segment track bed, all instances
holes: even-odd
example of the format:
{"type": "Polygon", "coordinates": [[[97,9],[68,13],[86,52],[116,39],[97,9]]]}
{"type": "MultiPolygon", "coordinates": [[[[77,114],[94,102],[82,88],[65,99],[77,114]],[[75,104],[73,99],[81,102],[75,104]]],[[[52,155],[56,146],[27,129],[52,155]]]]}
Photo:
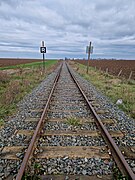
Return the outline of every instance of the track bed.
{"type": "MultiPolygon", "coordinates": [[[[20,167],[26,151],[34,134],[35,136],[35,130],[42,118],[42,122],[36,137],[35,144],[31,151],[30,158],[25,169],[25,177],[33,177],[45,179],[100,179],[111,179],[115,178],[114,168],[116,164],[114,160],[113,153],[109,146],[100,129],[96,119],[88,105],[84,97],[78,88],[70,73],[65,63],[64,62],[61,68],[61,72],[57,69],[52,75],[50,75],[46,81],[42,83],[38,90],[35,89],[34,96],[30,95],[20,105],[20,109],[24,109],[9,123],[10,127],[8,130],[8,125],[0,133],[6,137],[2,139],[1,156],[1,164],[5,166],[6,174],[3,169],[2,180],[6,177],[15,177],[20,167]],[[60,72],[53,91],[52,88],[57,72],[60,72]],[[9,130],[12,133],[6,134],[5,132],[9,130]],[[50,97],[50,100],[47,107],[48,97],[50,97]],[[47,106],[45,112],[43,106],[47,106]],[[52,96],[49,95],[52,90],[52,96]]],[[[135,157],[133,152],[135,148],[134,143],[133,121],[131,119],[127,124],[122,125],[124,121],[120,122],[119,118],[114,111],[114,107],[110,108],[111,105],[106,105],[107,103],[96,91],[96,90],[80,77],[71,69],[71,72],[85,93],[88,99],[104,126],[120,149],[121,149],[129,165],[132,169],[131,172],[133,173],[135,165],[133,160],[135,157]]],[[[17,177],[19,180],[20,174],[17,177]]],[[[20,168],[19,174],[22,170],[20,168]]]]}

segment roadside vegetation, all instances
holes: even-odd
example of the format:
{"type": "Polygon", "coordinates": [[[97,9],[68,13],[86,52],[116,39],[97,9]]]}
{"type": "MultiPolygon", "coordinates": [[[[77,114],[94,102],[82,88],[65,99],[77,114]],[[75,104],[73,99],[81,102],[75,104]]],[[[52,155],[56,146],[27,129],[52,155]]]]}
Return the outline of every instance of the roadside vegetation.
{"type": "Polygon", "coordinates": [[[116,104],[116,103],[118,100],[122,100],[122,104],[118,104],[119,108],[121,109],[133,118],[135,118],[135,81],[133,80],[131,80],[121,79],[115,76],[109,75],[109,74],[96,69],[92,67],[89,67],[89,74],[86,73],[86,69],[87,67],[81,64],[74,62],[70,62],[77,72],[83,77],[89,81],[98,89],[104,94],[110,98],[112,102],[116,104]]]}
{"type": "Polygon", "coordinates": [[[30,93],[32,89],[38,85],[47,75],[48,74],[52,72],[58,61],[54,60],[50,60],[50,61],[45,62],[45,73],[43,73],[42,62],[36,62],[28,64],[19,65],[11,67],[11,66],[3,68],[0,68],[0,69],[4,69],[4,70],[1,70],[0,71],[0,128],[3,124],[4,126],[4,121],[8,116],[14,114],[17,108],[17,104],[26,94],[30,93]],[[6,71],[5,69],[9,69],[7,70],[6,71]]]}

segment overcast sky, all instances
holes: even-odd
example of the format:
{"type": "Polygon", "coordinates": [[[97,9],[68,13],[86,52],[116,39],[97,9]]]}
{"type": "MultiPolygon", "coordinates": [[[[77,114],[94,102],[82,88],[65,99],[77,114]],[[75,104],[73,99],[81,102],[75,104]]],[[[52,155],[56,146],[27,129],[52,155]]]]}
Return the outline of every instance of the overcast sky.
{"type": "Polygon", "coordinates": [[[47,51],[46,58],[62,58],[66,57],[75,58],[86,58],[87,56],[85,50],[91,40],[94,47],[94,51],[92,55],[93,58],[112,58],[135,59],[135,0],[0,0],[0,57],[13,57],[38,58],[42,57],[39,52],[39,48],[41,40],[44,40],[47,47],[47,51]]]}

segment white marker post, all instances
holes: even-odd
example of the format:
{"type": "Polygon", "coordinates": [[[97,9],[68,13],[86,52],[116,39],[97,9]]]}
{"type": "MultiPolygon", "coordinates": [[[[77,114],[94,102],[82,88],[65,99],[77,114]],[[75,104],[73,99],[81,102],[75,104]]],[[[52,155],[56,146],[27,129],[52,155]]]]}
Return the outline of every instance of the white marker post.
{"type": "Polygon", "coordinates": [[[40,53],[42,53],[43,54],[43,72],[45,72],[45,56],[44,55],[46,53],[46,49],[44,41],[41,41],[40,53]]]}

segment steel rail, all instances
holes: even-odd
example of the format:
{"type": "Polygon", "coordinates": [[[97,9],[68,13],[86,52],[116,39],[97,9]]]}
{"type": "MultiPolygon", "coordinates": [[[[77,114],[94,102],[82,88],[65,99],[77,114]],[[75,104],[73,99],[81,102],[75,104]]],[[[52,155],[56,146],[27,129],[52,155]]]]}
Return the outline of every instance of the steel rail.
{"type": "Polygon", "coordinates": [[[40,132],[41,127],[44,122],[44,121],[47,111],[52,95],[56,86],[56,84],[60,76],[61,71],[62,67],[62,63],[60,67],[60,68],[55,78],[53,86],[49,95],[49,97],[45,106],[42,114],[40,119],[38,123],[35,132],[34,130],[34,134],[29,145],[24,157],[17,175],[16,180],[21,180],[26,167],[30,157],[31,157],[31,156],[33,152],[35,147],[35,143],[38,136],[40,132]]]}
{"type": "Polygon", "coordinates": [[[89,101],[87,97],[81,87],[77,81],[75,77],[72,73],[70,69],[68,64],[66,63],[68,70],[70,74],[77,86],[87,103],[88,105],[88,106],[92,112],[93,116],[96,118],[96,122],[98,126],[102,132],[106,141],[107,141],[110,149],[111,149],[112,153],[112,155],[119,168],[122,173],[130,178],[130,179],[135,180],[135,175],[126,161],[124,157],[118,147],[109,133],[103,124],[100,118],[89,101]]]}

